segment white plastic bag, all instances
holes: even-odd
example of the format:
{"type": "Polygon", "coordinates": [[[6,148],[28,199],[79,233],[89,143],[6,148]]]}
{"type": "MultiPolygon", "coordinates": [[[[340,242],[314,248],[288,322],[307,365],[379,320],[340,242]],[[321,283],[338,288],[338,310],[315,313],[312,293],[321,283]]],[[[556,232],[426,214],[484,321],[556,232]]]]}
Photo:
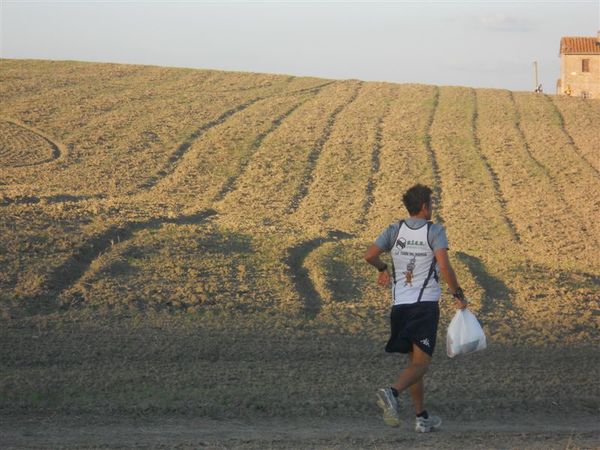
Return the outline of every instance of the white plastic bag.
{"type": "Polygon", "coordinates": [[[450,358],[461,354],[466,354],[485,349],[487,345],[486,338],[482,328],[474,314],[465,308],[457,311],[449,325],[447,333],[447,353],[450,358]]]}

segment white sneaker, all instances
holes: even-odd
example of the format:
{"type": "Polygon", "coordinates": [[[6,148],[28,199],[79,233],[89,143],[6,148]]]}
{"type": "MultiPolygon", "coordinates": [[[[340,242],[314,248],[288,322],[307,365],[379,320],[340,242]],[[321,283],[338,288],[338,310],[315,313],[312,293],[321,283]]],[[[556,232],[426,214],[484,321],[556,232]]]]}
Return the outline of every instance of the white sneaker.
{"type": "Polygon", "coordinates": [[[442,423],[442,419],[440,417],[433,415],[429,415],[427,419],[420,417],[416,417],[415,431],[423,433],[434,431],[440,427],[442,423]]]}
{"type": "Polygon", "coordinates": [[[383,411],[383,420],[387,425],[397,427],[400,423],[400,418],[398,412],[398,403],[392,392],[391,388],[382,388],[378,389],[377,394],[377,404],[383,411]]]}

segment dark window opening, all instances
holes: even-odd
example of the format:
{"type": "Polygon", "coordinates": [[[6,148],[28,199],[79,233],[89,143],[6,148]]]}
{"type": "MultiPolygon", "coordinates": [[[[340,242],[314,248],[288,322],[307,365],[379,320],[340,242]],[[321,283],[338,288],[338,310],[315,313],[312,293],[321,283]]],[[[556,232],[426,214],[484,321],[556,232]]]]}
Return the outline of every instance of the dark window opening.
{"type": "Polygon", "coordinates": [[[589,65],[590,60],[588,59],[582,59],[582,72],[590,72],[589,65]]]}

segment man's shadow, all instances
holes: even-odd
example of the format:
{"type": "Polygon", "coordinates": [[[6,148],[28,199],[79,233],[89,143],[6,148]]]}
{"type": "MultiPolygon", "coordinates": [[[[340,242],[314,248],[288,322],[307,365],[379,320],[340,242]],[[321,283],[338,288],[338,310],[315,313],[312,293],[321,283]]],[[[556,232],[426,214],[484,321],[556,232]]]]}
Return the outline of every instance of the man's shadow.
{"type": "Polygon", "coordinates": [[[466,265],[476,281],[484,289],[484,295],[480,311],[481,315],[486,315],[499,307],[503,309],[513,309],[511,298],[513,291],[507,287],[505,283],[500,279],[489,274],[480,259],[462,252],[456,252],[457,258],[466,265]]]}

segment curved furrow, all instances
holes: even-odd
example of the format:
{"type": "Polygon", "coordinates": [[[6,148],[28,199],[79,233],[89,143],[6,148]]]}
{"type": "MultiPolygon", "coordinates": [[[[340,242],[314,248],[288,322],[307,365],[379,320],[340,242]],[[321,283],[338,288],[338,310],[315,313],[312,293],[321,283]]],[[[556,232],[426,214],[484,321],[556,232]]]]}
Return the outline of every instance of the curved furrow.
{"type": "MultiPolygon", "coordinates": [[[[236,185],[239,178],[242,177],[248,166],[254,153],[259,149],[263,142],[268,136],[276,131],[282,124],[289,117],[310,98],[306,98],[293,106],[282,114],[273,120],[270,128],[257,136],[252,143],[250,152],[243,158],[239,167],[238,173],[230,177],[226,180],[218,193],[213,199],[215,202],[223,200],[226,195],[236,189],[236,185]]],[[[315,94],[319,92],[316,89],[315,94]]]]}
{"type": "MultiPolygon", "coordinates": [[[[44,124],[45,128],[60,136],[68,146],[72,157],[58,170],[48,174],[36,192],[43,189],[60,192],[68,185],[77,194],[94,194],[98,191],[108,195],[132,195],[139,184],[164,166],[172,164],[166,160],[175,147],[200,124],[212,121],[225,111],[250,99],[249,94],[224,95],[219,97],[202,93],[202,84],[208,77],[201,71],[178,70],[174,73],[168,72],[157,79],[153,71],[148,70],[148,82],[130,86],[125,92],[112,93],[103,89],[100,94],[94,94],[89,102],[79,103],[73,108],[64,111],[62,100],[55,109],[52,99],[45,98],[41,100],[42,107],[33,109],[35,114],[22,112],[21,105],[16,105],[12,110],[19,111],[19,115],[44,124]]],[[[239,78],[229,75],[225,77],[218,75],[216,82],[223,79],[230,84],[236,84],[239,78]]],[[[22,177],[17,180],[16,175],[8,179],[15,183],[34,182],[22,177]]],[[[289,88],[287,84],[261,92],[271,93],[275,88],[279,91],[289,88]]],[[[65,101],[79,94],[75,86],[65,101]]],[[[292,87],[303,87],[307,83],[301,82],[292,87]]]]}
{"type": "MultiPolygon", "coordinates": [[[[488,166],[481,156],[481,150],[474,127],[477,119],[476,101],[471,88],[451,87],[441,87],[438,108],[431,129],[431,145],[437,161],[443,189],[442,206],[452,259],[460,283],[476,310],[486,315],[486,319],[494,320],[501,315],[501,308],[493,308],[489,305],[497,299],[488,295],[494,286],[500,286],[506,275],[504,265],[520,256],[518,243],[501,206],[488,166]],[[491,283],[492,279],[501,281],[491,283]]],[[[512,295],[503,295],[502,302],[509,306],[513,300],[512,295]]]]}
{"type": "Polygon", "coordinates": [[[288,91],[284,92],[279,95],[292,96],[299,94],[308,93],[317,93],[323,88],[333,84],[336,83],[336,80],[332,80],[315,86],[288,91]]]}
{"type": "Polygon", "coordinates": [[[431,126],[431,120],[437,107],[437,87],[422,85],[394,85],[389,96],[389,109],[383,119],[381,126],[381,141],[379,149],[379,171],[372,173],[374,186],[373,200],[365,226],[361,233],[367,240],[373,240],[385,227],[407,214],[402,202],[401,196],[408,188],[417,183],[433,186],[439,186],[435,176],[434,169],[437,165],[431,151],[429,134],[431,126]]]}
{"type": "Polygon", "coordinates": [[[315,166],[325,144],[330,136],[338,115],[352,103],[356,100],[363,85],[363,82],[358,82],[354,93],[347,102],[339,106],[331,113],[321,136],[317,141],[311,151],[308,155],[307,162],[305,166],[300,185],[297,190],[288,207],[286,213],[290,214],[296,211],[300,205],[301,201],[305,198],[308,193],[309,188],[313,180],[315,166]]]}
{"type": "Polygon", "coordinates": [[[594,219],[600,216],[600,197],[596,194],[600,189],[600,180],[591,166],[577,154],[573,151],[568,139],[561,127],[560,121],[556,114],[552,103],[543,96],[526,93],[519,93],[514,96],[520,115],[520,125],[527,141],[530,151],[540,163],[544,165],[546,173],[560,195],[562,207],[568,208],[572,217],[578,221],[584,239],[599,243],[600,229],[600,222],[594,219]]]}
{"type": "Polygon", "coordinates": [[[436,114],[438,110],[439,104],[440,91],[439,87],[435,86],[435,89],[432,108],[429,116],[425,133],[425,148],[427,152],[433,172],[434,182],[432,189],[437,202],[437,207],[434,213],[435,218],[437,222],[444,224],[444,220],[441,212],[443,203],[442,200],[442,179],[439,166],[436,155],[431,143],[432,137],[432,129],[436,114]]]}
{"type": "Polygon", "coordinates": [[[164,178],[148,195],[152,196],[156,195],[167,196],[173,201],[197,209],[211,206],[215,200],[222,200],[233,188],[265,138],[278,129],[282,120],[307,101],[306,95],[300,98],[281,96],[263,99],[220,125],[209,130],[198,139],[182,159],[173,173],[164,178]]]}
{"type": "Polygon", "coordinates": [[[339,114],[326,142],[322,148],[312,174],[312,180],[305,197],[290,219],[304,228],[307,234],[322,234],[329,230],[335,229],[353,233],[357,231],[357,224],[364,212],[365,194],[372,172],[372,149],[377,141],[377,125],[381,120],[391,89],[390,85],[375,83],[369,83],[364,85],[356,99],[352,100],[339,114]],[[345,201],[339,201],[342,196],[345,201]]]}
{"type": "Polygon", "coordinates": [[[245,168],[244,172],[237,177],[234,190],[230,191],[217,206],[222,213],[219,220],[249,230],[288,225],[290,221],[287,213],[291,199],[296,195],[303,180],[309,154],[322,136],[330,114],[339,106],[345,104],[355,91],[355,82],[338,82],[325,88],[298,108],[276,129],[264,138],[245,168]]]}
{"type": "MultiPolygon", "coordinates": [[[[598,138],[600,123],[590,123],[588,126],[593,129],[596,135],[595,138],[595,155],[592,150],[590,155],[583,152],[581,148],[576,143],[566,124],[565,117],[557,105],[556,95],[554,100],[549,95],[544,95],[544,96],[552,106],[556,115],[558,118],[560,126],[568,141],[575,153],[580,156],[581,159],[586,162],[595,173],[597,177],[600,177],[600,171],[597,166],[600,162],[600,138],[598,138]]],[[[592,108],[590,104],[584,100],[582,100],[584,104],[577,105],[583,108],[585,104],[588,108],[592,108]]],[[[578,101],[579,99],[569,99],[561,99],[569,101],[572,100],[578,101]]]]}
{"type": "Polygon", "coordinates": [[[47,312],[51,312],[61,307],[59,300],[60,295],[78,282],[85,274],[92,264],[94,260],[104,253],[110,250],[113,245],[121,243],[130,239],[139,231],[147,229],[156,229],[164,224],[171,223],[180,225],[187,224],[201,224],[217,213],[213,210],[205,210],[194,214],[172,218],[154,218],[144,222],[130,222],[120,225],[113,225],[103,232],[90,238],[82,245],[74,251],[71,257],[67,259],[64,263],[57,267],[48,275],[44,284],[44,291],[37,296],[31,306],[32,310],[37,310],[42,305],[47,312]]]}
{"type": "Polygon", "coordinates": [[[543,172],[544,176],[550,180],[552,180],[550,173],[546,166],[539,161],[533,154],[527,139],[523,130],[522,123],[522,117],[512,91],[508,91],[509,93],[510,100],[513,105],[516,117],[515,124],[516,130],[518,131],[520,138],[523,143],[523,147],[528,155],[530,160],[543,172]]]}
{"type": "Polygon", "coordinates": [[[479,122],[478,131],[481,151],[494,169],[497,179],[506,201],[505,207],[517,230],[521,243],[520,252],[536,261],[553,260],[556,264],[577,263],[578,259],[569,247],[573,242],[577,242],[577,252],[586,252],[586,240],[580,235],[580,231],[568,224],[572,221],[564,215],[564,199],[544,170],[532,156],[519,125],[519,116],[510,91],[479,89],[478,94],[479,122]],[[571,227],[574,234],[572,241],[564,239],[548,239],[549,230],[563,230],[571,227]]]}
{"type": "MultiPolygon", "coordinates": [[[[121,126],[130,134],[132,129],[136,128],[133,121],[140,118],[147,123],[148,113],[158,113],[152,110],[157,103],[168,102],[169,108],[176,102],[172,101],[175,95],[188,88],[201,89],[202,82],[211,77],[199,71],[202,78],[198,79],[198,74],[185,71],[169,71],[168,77],[155,76],[154,68],[147,68],[142,71],[139,79],[131,79],[113,89],[109,83],[99,79],[88,87],[89,91],[80,93],[82,87],[77,84],[71,85],[60,95],[42,90],[39,95],[30,100],[26,99],[14,106],[9,105],[6,109],[37,123],[44,123],[47,129],[53,129],[56,135],[58,131],[64,135],[63,140],[70,146],[81,147],[85,141],[93,136],[90,130],[97,130],[101,135],[121,126]],[[39,105],[49,105],[45,108],[39,108],[39,105]],[[57,97],[61,98],[61,102],[56,102],[57,97]],[[98,84],[102,84],[102,88],[98,90],[98,84]],[[81,135],[83,142],[77,140],[81,135]]],[[[160,112],[166,115],[169,109],[164,107],[160,112]]]]}
{"type": "Polygon", "coordinates": [[[250,100],[224,112],[218,118],[203,125],[198,128],[187,137],[184,142],[180,144],[170,156],[165,167],[155,175],[137,188],[140,190],[149,190],[157,184],[164,178],[174,171],[179,160],[184,156],[195,141],[207,131],[223,123],[233,115],[240,112],[262,99],[260,96],[250,100]]]}
{"type": "Polygon", "coordinates": [[[326,237],[319,237],[306,241],[301,242],[289,248],[285,260],[288,270],[289,275],[293,280],[297,292],[302,302],[302,315],[311,320],[316,318],[321,311],[323,300],[310,277],[308,269],[304,266],[304,262],[309,254],[325,243],[341,239],[346,239],[352,237],[352,235],[339,231],[330,231],[326,237]]]}
{"type": "Polygon", "coordinates": [[[475,148],[484,165],[486,170],[488,173],[492,183],[496,199],[501,209],[503,218],[510,230],[512,237],[516,242],[520,242],[520,237],[513,221],[509,216],[506,206],[506,200],[499,182],[498,176],[492,167],[489,161],[482,150],[480,140],[478,136],[478,122],[479,116],[477,91],[472,88],[473,98],[473,119],[472,123],[473,137],[475,148]]]}
{"type": "MultiPolygon", "coordinates": [[[[168,159],[167,166],[153,177],[140,186],[140,189],[146,191],[151,189],[174,173],[178,164],[181,160],[188,152],[194,143],[209,131],[218,126],[223,124],[233,116],[238,114],[255,104],[261,101],[270,99],[287,97],[291,95],[295,96],[294,92],[301,93],[317,93],[325,86],[332,84],[329,82],[319,85],[287,92],[278,92],[273,94],[253,98],[221,114],[218,118],[203,125],[190,134],[176,149],[172,155],[168,159]]],[[[284,118],[293,113],[298,106],[288,111],[284,118]]],[[[266,133],[260,140],[259,145],[269,133],[266,133]]],[[[276,122],[272,128],[276,129],[278,126],[276,122]]],[[[293,77],[290,81],[294,80],[293,77]]]]}
{"type": "MultiPolygon", "coordinates": [[[[3,145],[0,148],[0,159],[3,163],[3,167],[11,167],[16,168],[31,167],[54,162],[60,159],[65,159],[68,152],[66,147],[40,130],[30,126],[16,119],[5,117],[0,117],[0,121],[17,128],[17,133],[24,134],[30,133],[35,138],[43,142],[49,151],[50,155],[41,160],[32,162],[16,162],[12,164],[5,164],[2,157],[5,153],[8,160],[11,155],[9,154],[16,150],[10,147],[15,144],[6,140],[9,133],[4,132],[0,142],[3,145]]],[[[28,145],[28,142],[24,142],[23,145],[28,145]]]]}
{"type": "Polygon", "coordinates": [[[443,182],[444,190],[442,207],[448,228],[448,233],[452,240],[462,242],[455,246],[470,254],[481,255],[490,253],[490,245],[483,240],[466,238],[475,232],[490,240],[503,242],[504,251],[514,241],[512,231],[500,205],[497,201],[497,194],[488,168],[480,156],[481,152],[477,144],[473,128],[475,113],[475,99],[471,89],[462,88],[442,87],[440,91],[439,109],[432,127],[432,146],[440,168],[440,175],[443,182]]]}
{"type": "Polygon", "coordinates": [[[383,112],[376,125],[374,141],[372,146],[371,155],[371,169],[365,192],[365,198],[362,209],[362,216],[357,220],[357,224],[366,226],[368,219],[369,213],[374,203],[375,199],[374,192],[376,188],[376,178],[381,166],[380,154],[382,147],[382,130],[384,121],[390,111],[390,104],[388,103],[383,112]]]}

